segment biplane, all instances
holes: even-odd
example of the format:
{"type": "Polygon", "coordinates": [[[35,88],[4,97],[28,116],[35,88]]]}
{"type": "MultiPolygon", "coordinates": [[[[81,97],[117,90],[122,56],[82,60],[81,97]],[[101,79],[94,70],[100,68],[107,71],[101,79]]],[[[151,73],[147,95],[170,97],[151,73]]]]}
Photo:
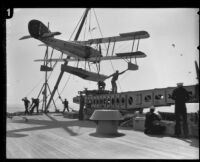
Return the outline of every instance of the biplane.
{"type": "Polygon", "coordinates": [[[63,54],[66,54],[68,57],[60,59],[58,58],[38,59],[34,61],[45,61],[49,62],[58,61],[67,61],[69,62],[74,61],[78,63],[80,61],[84,61],[89,63],[93,63],[97,65],[97,73],[92,72],[85,69],[83,69],[66,65],[62,65],[61,69],[67,72],[80,77],[84,79],[93,81],[106,80],[107,76],[100,74],[100,62],[106,60],[111,60],[124,59],[128,64],[128,70],[138,70],[138,66],[136,60],[136,58],[143,58],[147,55],[138,50],[140,38],[141,39],[149,38],[149,33],[145,31],[141,31],[125,33],[119,34],[119,36],[107,37],[94,39],[90,39],[86,41],[66,41],[54,38],[54,36],[60,35],[60,32],[51,32],[48,27],[38,20],[31,20],[28,24],[28,28],[30,35],[20,38],[20,40],[30,38],[34,38],[43,42],[45,46],[51,47],[59,51],[63,54]],[[114,54],[114,48],[116,42],[121,42],[124,41],[133,41],[132,48],[131,52],[118,53],[114,54]],[[102,43],[107,43],[107,52],[105,56],[102,54],[101,47],[102,43]],[[113,45],[112,54],[108,56],[108,52],[111,42],[113,45]],[[134,44],[135,40],[138,40],[137,47],[136,51],[133,51],[134,44]],[[135,65],[131,61],[132,58],[135,58],[135,65]],[[91,45],[96,45],[96,49],[91,45]]]}

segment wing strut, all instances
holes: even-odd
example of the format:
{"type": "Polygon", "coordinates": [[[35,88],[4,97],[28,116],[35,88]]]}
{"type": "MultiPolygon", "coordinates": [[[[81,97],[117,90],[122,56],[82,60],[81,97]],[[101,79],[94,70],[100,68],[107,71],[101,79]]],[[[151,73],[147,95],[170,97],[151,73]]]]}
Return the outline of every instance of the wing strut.
{"type": "Polygon", "coordinates": [[[110,44],[110,40],[108,44],[106,56],[108,56],[109,48],[110,44]]]}
{"type": "Polygon", "coordinates": [[[113,56],[115,47],[115,43],[114,41],[112,52],[112,56],[113,56]]]}

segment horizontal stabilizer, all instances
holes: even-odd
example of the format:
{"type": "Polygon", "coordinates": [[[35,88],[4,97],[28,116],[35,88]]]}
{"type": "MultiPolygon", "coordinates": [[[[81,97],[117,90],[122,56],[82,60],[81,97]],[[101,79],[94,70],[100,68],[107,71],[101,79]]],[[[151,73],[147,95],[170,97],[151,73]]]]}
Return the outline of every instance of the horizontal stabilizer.
{"type": "Polygon", "coordinates": [[[19,39],[20,40],[32,38],[32,36],[28,35],[26,36],[24,36],[19,39]]]}
{"type": "Polygon", "coordinates": [[[58,32],[52,32],[48,33],[44,33],[42,36],[42,38],[46,38],[55,36],[56,35],[60,35],[62,33],[58,32]]]}
{"type": "Polygon", "coordinates": [[[103,81],[103,80],[107,79],[108,76],[92,72],[87,71],[80,68],[77,68],[70,66],[61,65],[61,71],[64,71],[77,76],[83,79],[97,82],[101,80],[103,81]]]}
{"type": "Polygon", "coordinates": [[[130,57],[143,58],[147,56],[143,53],[144,52],[138,51],[134,52],[130,52],[120,53],[116,53],[116,56],[119,57],[130,57]]]}
{"type": "Polygon", "coordinates": [[[48,46],[45,44],[40,44],[37,46],[48,46]]]}

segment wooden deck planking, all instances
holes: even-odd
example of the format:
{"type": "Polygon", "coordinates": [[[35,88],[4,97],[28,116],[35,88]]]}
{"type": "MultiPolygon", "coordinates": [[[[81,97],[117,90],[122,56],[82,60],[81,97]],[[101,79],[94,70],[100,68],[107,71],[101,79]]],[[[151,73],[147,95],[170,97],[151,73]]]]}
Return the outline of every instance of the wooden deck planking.
{"type": "Polygon", "coordinates": [[[199,147],[191,146],[187,141],[169,137],[159,137],[147,136],[142,132],[124,129],[119,129],[119,132],[124,134],[124,136],[112,138],[104,138],[92,136],[91,134],[96,132],[96,128],[95,123],[87,121],[78,121],[75,119],[70,119],[64,118],[60,115],[55,115],[51,114],[48,116],[43,115],[35,116],[28,116],[29,121],[27,123],[21,119],[12,120],[8,119],[7,126],[7,158],[62,158],[85,159],[98,158],[103,159],[116,158],[147,159],[199,159],[199,147]]]}

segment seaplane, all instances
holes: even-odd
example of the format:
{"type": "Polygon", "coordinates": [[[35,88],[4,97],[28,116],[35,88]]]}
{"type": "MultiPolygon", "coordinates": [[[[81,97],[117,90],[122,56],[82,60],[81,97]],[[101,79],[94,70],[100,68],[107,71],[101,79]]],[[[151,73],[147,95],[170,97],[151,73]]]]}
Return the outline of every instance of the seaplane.
{"type": "Polygon", "coordinates": [[[140,39],[150,38],[149,32],[145,31],[139,31],[126,33],[122,33],[117,36],[99,38],[91,39],[84,41],[80,41],[76,40],[72,41],[66,41],[54,38],[56,36],[62,34],[59,32],[52,32],[48,29],[50,28],[40,21],[35,19],[29,21],[28,26],[28,30],[30,35],[24,36],[19,40],[25,39],[32,38],[36,39],[44,43],[45,46],[50,47],[61,52],[61,54],[66,54],[67,58],[50,58],[38,59],[34,61],[59,62],[57,61],[77,62],[77,67],[66,65],[61,65],[61,70],[72,74],[84,79],[97,82],[101,80],[102,81],[108,78],[106,75],[100,74],[100,62],[106,60],[111,60],[124,59],[128,64],[128,70],[138,70],[138,66],[136,60],[136,58],[142,58],[146,57],[146,54],[138,50],[139,44],[140,39]],[[124,41],[133,41],[132,48],[131,52],[114,53],[114,48],[116,43],[124,41]],[[78,61],[83,61],[88,62],[88,67],[90,63],[96,64],[97,68],[97,72],[92,72],[82,68],[78,68],[78,61]],[[107,44],[107,50],[106,55],[102,55],[101,44],[107,44]],[[134,43],[137,39],[137,47],[136,51],[133,51],[134,43]],[[108,54],[111,43],[113,43],[112,53],[108,54]],[[135,64],[134,65],[130,59],[135,58],[135,64]],[[95,49],[92,45],[96,45],[95,49]]]}

